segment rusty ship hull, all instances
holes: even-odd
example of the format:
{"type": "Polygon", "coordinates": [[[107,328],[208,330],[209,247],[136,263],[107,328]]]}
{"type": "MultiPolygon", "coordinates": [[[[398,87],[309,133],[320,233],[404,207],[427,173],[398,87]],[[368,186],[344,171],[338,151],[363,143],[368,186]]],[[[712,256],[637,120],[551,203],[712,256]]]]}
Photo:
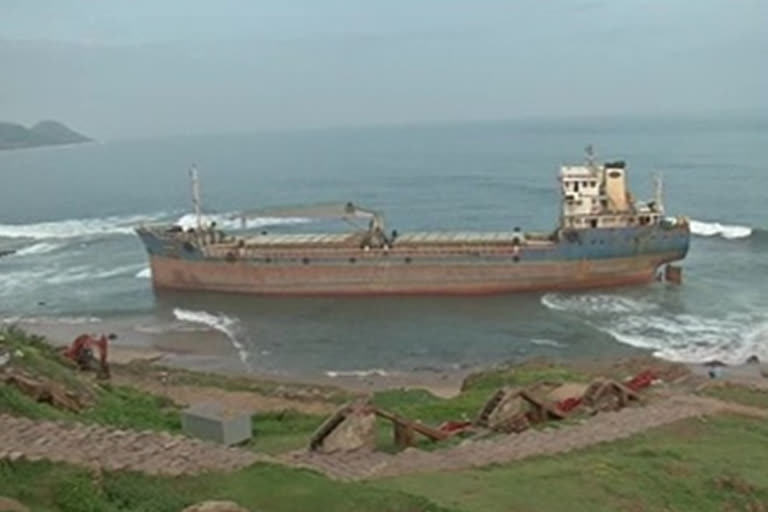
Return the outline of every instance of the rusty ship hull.
{"type": "MultiPolygon", "coordinates": [[[[585,165],[560,166],[561,211],[559,226],[549,234],[522,232],[518,227],[509,232],[469,232],[385,233],[383,215],[347,202],[342,208],[318,206],[302,210],[317,218],[340,218],[355,226],[355,220],[366,219],[369,227],[351,233],[267,234],[244,237],[232,236],[217,229],[214,222],[203,222],[196,169],[191,170],[193,202],[198,225],[185,230],[180,226],[141,226],[137,231],[149,255],[153,284],[156,289],[198,290],[269,295],[307,295],[488,294],[524,291],[592,288],[646,283],[654,280],[663,266],[686,257],[691,234],[687,219],[665,217],[659,179],[653,202],[635,201],[628,189],[625,162],[597,163],[589,146],[585,165]]],[[[237,215],[244,223],[254,213],[237,215]]]]}
{"type": "Polygon", "coordinates": [[[653,281],[664,265],[684,258],[688,250],[690,233],[686,222],[670,227],[653,226],[600,229],[577,232],[553,240],[543,237],[539,240],[527,239],[522,245],[513,233],[466,234],[430,233],[403,235],[392,247],[364,250],[358,246],[354,235],[269,235],[253,237],[245,247],[235,241],[207,245],[191,242],[189,238],[151,228],[140,228],[138,232],[149,254],[153,284],[156,289],[194,290],[269,295],[451,295],[494,294],[526,291],[580,289],[642,284],[653,281]]]}

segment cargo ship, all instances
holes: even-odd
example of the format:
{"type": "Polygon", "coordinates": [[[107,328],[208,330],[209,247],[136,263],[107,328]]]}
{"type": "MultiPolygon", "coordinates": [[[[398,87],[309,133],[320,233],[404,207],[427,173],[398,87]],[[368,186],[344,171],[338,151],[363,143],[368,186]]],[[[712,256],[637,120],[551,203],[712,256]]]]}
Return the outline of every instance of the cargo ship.
{"type": "MultiPolygon", "coordinates": [[[[340,203],[337,208],[308,208],[303,216],[344,219],[358,228],[342,233],[259,233],[238,235],[225,232],[202,216],[197,171],[191,170],[192,193],[197,225],[186,229],[178,225],[142,225],[136,230],[148,253],[154,289],[194,290],[269,295],[460,295],[599,288],[644,284],[671,274],[679,280],[680,268],[669,265],[686,257],[691,232],[687,218],[665,216],[660,182],[657,178],[654,201],[635,201],[627,186],[627,167],[624,161],[598,163],[589,148],[584,164],[563,166],[559,169],[560,209],[559,224],[550,232],[527,232],[517,227],[501,232],[387,232],[382,214],[350,203],[340,203]]],[[[240,212],[234,216],[247,225],[254,212],[240,212]]]]}

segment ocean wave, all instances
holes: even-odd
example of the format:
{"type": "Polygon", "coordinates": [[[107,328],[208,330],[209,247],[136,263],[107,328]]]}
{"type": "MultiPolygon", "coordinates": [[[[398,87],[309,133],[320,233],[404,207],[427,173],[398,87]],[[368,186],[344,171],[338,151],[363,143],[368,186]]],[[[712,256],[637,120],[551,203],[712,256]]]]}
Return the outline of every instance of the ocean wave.
{"type": "Polygon", "coordinates": [[[341,370],[337,371],[331,370],[325,372],[325,375],[331,378],[348,377],[363,377],[378,376],[385,377],[391,374],[383,369],[368,369],[366,370],[341,370]]]}
{"type": "Polygon", "coordinates": [[[768,359],[768,323],[763,319],[756,319],[748,316],[734,315],[719,319],[709,318],[691,315],[672,315],[667,317],[657,316],[634,316],[617,320],[613,325],[600,328],[622,343],[636,347],[652,350],[655,356],[669,360],[690,363],[701,363],[716,359],[729,364],[742,364],[749,356],[756,355],[762,360],[768,359]]]}
{"type": "MultiPolygon", "coordinates": [[[[240,220],[232,218],[233,213],[222,213],[220,214],[208,214],[201,216],[202,225],[210,225],[211,222],[216,222],[217,227],[230,230],[234,230],[249,229],[268,226],[287,225],[310,223],[312,219],[300,217],[271,217],[267,216],[248,219],[244,227],[240,220]]],[[[184,229],[195,228],[197,225],[197,216],[193,213],[188,213],[179,218],[174,224],[184,229]]]]}
{"type": "Polygon", "coordinates": [[[541,346],[545,346],[557,348],[562,348],[565,346],[561,343],[553,340],[542,338],[534,338],[529,340],[530,343],[536,345],[541,346]]]}
{"type": "Polygon", "coordinates": [[[237,352],[240,360],[250,371],[251,368],[249,354],[245,346],[239,339],[241,331],[240,322],[238,318],[225,315],[221,313],[217,314],[213,314],[205,311],[199,311],[176,308],[173,311],[174,317],[178,320],[185,322],[201,324],[224,334],[233,346],[237,352]]]}
{"type": "Polygon", "coordinates": [[[0,238],[14,238],[38,240],[84,238],[97,236],[118,235],[128,235],[133,234],[135,226],[147,222],[154,222],[167,216],[166,212],[146,215],[115,216],[100,218],[71,219],[56,221],[26,224],[0,224],[0,238]]]}
{"type": "Polygon", "coordinates": [[[13,254],[16,256],[24,256],[37,255],[49,253],[54,251],[64,246],[60,244],[44,242],[40,242],[23,248],[18,250],[13,254]]]}
{"type": "Polygon", "coordinates": [[[70,267],[62,272],[57,272],[53,275],[50,275],[43,280],[47,283],[57,285],[90,280],[106,279],[123,275],[130,275],[143,266],[143,264],[133,264],[107,269],[94,269],[93,267],[81,266],[70,267]]]}
{"type": "Polygon", "coordinates": [[[30,283],[36,283],[43,279],[55,274],[55,270],[49,269],[43,269],[39,270],[22,270],[14,272],[0,272],[0,296],[8,294],[9,295],[16,293],[17,290],[21,289],[23,290],[29,287],[30,283]]]}
{"type": "Polygon", "coordinates": [[[554,311],[578,314],[581,321],[590,326],[609,335],[622,344],[652,351],[655,356],[669,360],[691,363],[699,363],[717,359],[729,364],[743,363],[749,356],[756,355],[762,360],[768,360],[768,315],[759,312],[747,313],[732,313],[710,316],[691,314],[677,314],[663,310],[656,304],[620,296],[600,294],[583,294],[579,295],[547,294],[541,298],[542,304],[554,311]]]}
{"type": "Polygon", "coordinates": [[[550,310],[585,314],[604,313],[634,313],[651,311],[658,308],[658,304],[613,294],[590,294],[574,295],[555,293],[548,293],[541,297],[541,303],[550,310]]]}
{"type": "Polygon", "coordinates": [[[753,234],[753,228],[746,226],[721,224],[716,222],[707,222],[691,220],[690,225],[691,233],[703,237],[711,237],[718,236],[727,240],[736,240],[748,238],[753,234]]]}

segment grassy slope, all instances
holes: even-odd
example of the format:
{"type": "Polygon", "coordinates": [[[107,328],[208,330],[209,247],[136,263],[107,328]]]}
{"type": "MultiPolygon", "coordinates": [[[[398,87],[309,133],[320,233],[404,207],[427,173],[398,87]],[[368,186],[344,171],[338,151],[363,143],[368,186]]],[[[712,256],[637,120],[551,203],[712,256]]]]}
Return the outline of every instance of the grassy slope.
{"type": "Polygon", "coordinates": [[[689,420],[665,427],[634,438],[557,457],[539,458],[516,464],[444,474],[411,475],[392,479],[382,483],[385,488],[400,490],[427,497],[443,505],[467,511],[607,511],[623,510],[642,511],[703,511],[742,510],[767,510],[756,506],[756,502],[768,508],[768,444],[768,424],[745,418],[719,417],[705,421],[689,420]]]}
{"type": "MultiPolygon", "coordinates": [[[[605,510],[729,510],[723,506],[731,504],[734,510],[762,510],[748,505],[768,502],[768,449],[768,425],[754,420],[724,417],[705,421],[691,420],[627,440],[559,457],[536,459],[513,465],[444,474],[411,475],[371,484],[340,484],[308,472],[264,465],[254,466],[230,475],[212,475],[194,478],[165,479],[125,473],[105,473],[98,482],[81,470],[61,465],[22,462],[0,464],[0,494],[15,497],[34,506],[34,510],[93,511],[133,510],[148,511],[179,510],[182,505],[205,499],[231,498],[260,511],[332,510],[423,511],[438,509],[433,503],[463,511],[542,510],[552,511],[605,510]]],[[[547,364],[520,368],[504,368],[472,376],[459,396],[445,401],[423,391],[390,391],[376,394],[373,399],[380,407],[435,425],[447,419],[473,418],[490,393],[501,385],[526,385],[539,380],[586,380],[587,376],[547,364]]],[[[68,418],[126,427],[179,431],[178,409],[161,398],[127,388],[98,388],[93,408],[77,416],[35,402],[9,388],[0,385],[0,411],[40,418],[68,418]]],[[[257,415],[254,419],[254,449],[276,452],[303,446],[322,417],[288,412],[257,415]]],[[[0,333],[0,348],[22,349],[25,356],[13,363],[52,377],[76,390],[86,385],[76,374],[58,361],[54,352],[41,340],[13,330],[0,333]]],[[[729,388],[707,394],[727,393],[722,398],[766,406],[764,394],[729,388]]],[[[391,444],[391,433],[383,422],[380,431],[383,445],[391,444]]],[[[248,382],[229,384],[238,389],[248,388],[248,382]]],[[[198,377],[189,374],[189,384],[198,377]]]]}
{"type": "Polygon", "coordinates": [[[726,401],[733,402],[749,406],[757,407],[768,408],[768,390],[752,389],[743,386],[735,385],[711,386],[704,390],[702,394],[726,401]]]}
{"type": "Polygon", "coordinates": [[[193,503],[213,499],[233,500],[254,511],[277,512],[331,511],[338,512],[376,511],[381,512],[446,512],[450,510],[438,506],[423,498],[409,495],[401,491],[378,488],[372,485],[334,482],[311,472],[261,464],[228,475],[216,474],[195,477],[173,478],[161,478],[123,472],[102,474],[97,478],[87,472],[60,464],[17,462],[13,463],[0,463],[0,494],[18,499],[35,510],[69,512],[176,512],[193,503]]]}

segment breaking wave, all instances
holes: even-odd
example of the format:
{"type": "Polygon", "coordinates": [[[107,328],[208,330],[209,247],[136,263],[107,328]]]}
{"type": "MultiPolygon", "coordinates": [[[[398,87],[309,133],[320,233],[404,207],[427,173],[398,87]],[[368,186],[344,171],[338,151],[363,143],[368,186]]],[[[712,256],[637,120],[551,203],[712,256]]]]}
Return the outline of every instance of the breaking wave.
{"type": "Polygon", "coordinates": [[[731,313],[720,317],[688,314],[676,314],[662,310],[659,306],[642,301],[614,295],[573,295],[547,294],[540,299],[544,306],[555,311],[575,313],[587,324],[611,336],[620,343],[638,348],[651,350],[656,357],[679,362],[700,363],[716,359],[729,364],[740,364],[754,354],[762,360],[768,360],[768,315],[760,313],[731,313]]]}
{"type": "MultiPolygon", "coordinates": [[[[232,219],[232,214],[228,213],[203,215],[201,219],[204,225],[208,225],[214,221],[218,227],[230,230],[235,230],[255,228],[268,226],[301,224],[311,222],[310,218],[296,217],[259,217],[248,220],[244,227],[239,219],[232,219]]],[[[193,228],[197,226],[197,216],[193,213],[188,213],[178,219],[175,224],[185,229],[193,228]]]]}
{"type": "Polygon", "coordinates": [[[768,322],[739,315],[731,315],[723,319],[716,319],[683,314],[664,317],[637,317],[633,316],[618,320],[613,325],[601,329],[623,343],[633,346],[653,350],[654,356],[673,361],[691,363],[702,363],[713,360],[719,360],[728,364],[743,364],[749,356],[757,355],[762,361],[768,359],[768,322]]]}
{"type": "Polygon", "coordinates": [[[135,274],[135,277],[141,279],[150,279],[152,276],[151,269],[150,267],[146,267],[141,270],[135,274]]]}
{"type": "Polygon", "coordinates": [[[603,294],[589,295],[571,295],[551,293],[544,295],[541,299],[542,304],[546,307],[553,310],[586,314],[603,313],[636,313],[650,311],[658,308],[657,304],[637,299],[633,299],[618,295],[603,294]]]}
{"type": "Polygon", "coordinates": [[[89,280],[105,279],[125,275],[129,275],[135,272],[137,268],[141,268],[143,264],[133,264],[107,269],[96,270],[91,267],[81,266],[72,267],[67,269],[62,272],[57,272],[45,278],[44,281],[49,284],[57,285],[89,280]]]}
{"type": "Polygon", "coordinates": [[[565,346],[561,343],[553,340],[542,338],[534,338],[529,341],[530,343],[539,346],[545,346],[557,348],[562,348],[565,346]]]}
{"type": "MultiPolygon", "coordinates": [[[[87,238],[103,236],[133,235],[135,227],[142,224],[168,221],[170,215],[166,212],[159,213],[98,218],[84,218],[25,224],[0,224],[0,238],[39,240],[87,238]]],[[[245,228],[255,228],[269,226],[301,224],[311,222],[310,218],[294,217],[267,217],[248,219],[245,228]]],[[[231,218],[231,213],[204,215],[202,219],[205,224],[216,222],[219,227],[231,230],[239,230],[244,227],[239,220],[231,218]]],[[[197,218],[193,213],[186,213],[174,222],[185,229],[197,226],[197,218]]],[[[36,244],[28,248],[30,254],[38,254],[56,249],[51,245],[36,244]]]]}
{"type": "Polygon", "coordinates": [[[733,240],[749,238],[753,233],[753,228],[745,226],[721,224],[716,222],[706,222],[691,220],[690,225],[691,232],[695,235],[706,237],[711,237],[718,236],[727,240],[733,240]]]}
{"type": "Polygon", "coordinates": [[[251,368],[248,351],[238,338],[241,333],[240,321],[236,317],[232,317],[222,314],[212,314],[205,311],[198,311],[176,308],[172,311],[176,319],[185,322],[201,324],[224,334],[231,343],[237,352],[241,362],[250,370],[251,368]]]}
{"type": "Polygon", "coordinates": [[[119,235],[132,235],[135,226],[145,222],[155,222],[168,214],[162,213],[145,215],[116,216],[101,218],[70,219],[66,220],[26,224],[0,224],[0,238],[17,238],[38,240],[61,239],[84,238],[96,236],[119,235]]]}
{"type": "Polygon", "coordinates": [[[369,370],[364,370],[326,371],[325,375],[331,378],[348,377],[365,377],[376,376],[385,377],[391,374],[382,369],[367,369],[369,370]]]}
{"type": "Polygon", "coordinates": [[[41,242],[23,248],[18,250],[14,254],[17,256],[26,256],[44,254],[52,252],[62,247],[62,244],[51,243],[45,242],[41,242]]]}

